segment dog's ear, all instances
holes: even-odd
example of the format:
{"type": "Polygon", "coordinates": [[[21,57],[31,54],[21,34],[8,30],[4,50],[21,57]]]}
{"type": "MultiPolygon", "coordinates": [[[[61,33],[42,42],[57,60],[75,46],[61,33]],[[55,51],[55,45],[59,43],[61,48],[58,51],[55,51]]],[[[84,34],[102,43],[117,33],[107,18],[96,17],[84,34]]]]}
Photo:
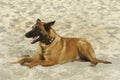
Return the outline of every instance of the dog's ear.
{"type": "Polygon", "coordinates": [[[45,24],[45,30],[48,31],[49,31],[52,25],[54,25],[55,21],[51,21],[53,22],[49,22],[45,24]]]}
{"type": "Polygon", "coordinates": [[[42,21],[38,18],[36,21],[36,23],[40,23],[42,21]]]}

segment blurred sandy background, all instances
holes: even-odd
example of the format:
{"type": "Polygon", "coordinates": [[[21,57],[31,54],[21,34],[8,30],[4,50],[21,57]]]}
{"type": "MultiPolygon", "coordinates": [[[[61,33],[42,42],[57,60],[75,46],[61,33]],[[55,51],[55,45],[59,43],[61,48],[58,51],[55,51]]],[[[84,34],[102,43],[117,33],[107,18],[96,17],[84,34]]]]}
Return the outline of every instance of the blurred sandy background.
{"type": "Polygon", "coordinates": [[[0,0],[0,80],[120,80],[120,26],[120,0],[0,0]],[[18,59],[23,55],[27,54],[32,55],[35,53],[36,45],[37,44],[31,45],[28,38],[27,40],[24,36],[25,33],[31,29],[31,27],[35,22],[37,18],[39,18],[43,21],[51,21],[56,20],[56,24],[52,27],[56,30],[56,32],[62,36],[76,37],[80,37],[85,38],[93,45],[96,52],[96,56],[100,59],[104,59],[107,60],[112,61],[112,64],[108,65],[103,64],[99,64],[95,67],[89,67],[90,63],[88,62],[84,63],[80,62],[71,62],[61,65],[57,65],[50,67],[46,67],[38,66],[31,69],[25,67],[18,64],[13,65],[9,63],[18,59]]]}

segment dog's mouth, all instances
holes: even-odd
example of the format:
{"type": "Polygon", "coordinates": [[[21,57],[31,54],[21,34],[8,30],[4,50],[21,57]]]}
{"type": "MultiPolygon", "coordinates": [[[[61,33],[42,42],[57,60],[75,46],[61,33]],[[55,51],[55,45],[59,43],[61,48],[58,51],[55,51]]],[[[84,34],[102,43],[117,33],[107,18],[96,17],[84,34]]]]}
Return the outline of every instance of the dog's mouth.
{"type": "Polygon", "coordinates": [[[36,36],[31,38],[33,39],[29,42],[32,44],[36,43],[39,39],[40,37],[41,36],[36,36]]]}

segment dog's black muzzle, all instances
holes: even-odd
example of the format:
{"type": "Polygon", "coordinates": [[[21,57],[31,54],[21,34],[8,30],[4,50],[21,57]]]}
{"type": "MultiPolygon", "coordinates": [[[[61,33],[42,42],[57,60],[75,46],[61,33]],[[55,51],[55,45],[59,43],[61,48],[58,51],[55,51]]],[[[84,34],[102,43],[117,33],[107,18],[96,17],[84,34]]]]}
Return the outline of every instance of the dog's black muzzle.
{"type": "Polygon", "coordinates": [[[35,35],[33,31],[29,31],[29,32],[25,34],[25,37],[30,38],[35,37],[35,35]]]}

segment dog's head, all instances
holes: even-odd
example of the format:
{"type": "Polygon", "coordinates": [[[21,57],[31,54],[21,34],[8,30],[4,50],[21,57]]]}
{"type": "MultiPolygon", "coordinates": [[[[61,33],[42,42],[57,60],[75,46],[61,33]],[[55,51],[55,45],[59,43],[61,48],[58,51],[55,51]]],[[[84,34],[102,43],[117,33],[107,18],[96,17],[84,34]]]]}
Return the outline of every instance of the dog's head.
{"type": "Polygon", "coordinates": [[[33,44],[39,41],[40,41],[46,44],[49,44],[52,37],[50,36],[50,32],[52,28],[51,27],[55,22],[56,21],[46,22],[48,23],[44,22],[40,22],[42,21],[39,19],[37,19],[36,22],[36,24],[32,26],[32,30],[31,30],[24,35],[28,38],[32,38],[31,44],[33,44]]]}

